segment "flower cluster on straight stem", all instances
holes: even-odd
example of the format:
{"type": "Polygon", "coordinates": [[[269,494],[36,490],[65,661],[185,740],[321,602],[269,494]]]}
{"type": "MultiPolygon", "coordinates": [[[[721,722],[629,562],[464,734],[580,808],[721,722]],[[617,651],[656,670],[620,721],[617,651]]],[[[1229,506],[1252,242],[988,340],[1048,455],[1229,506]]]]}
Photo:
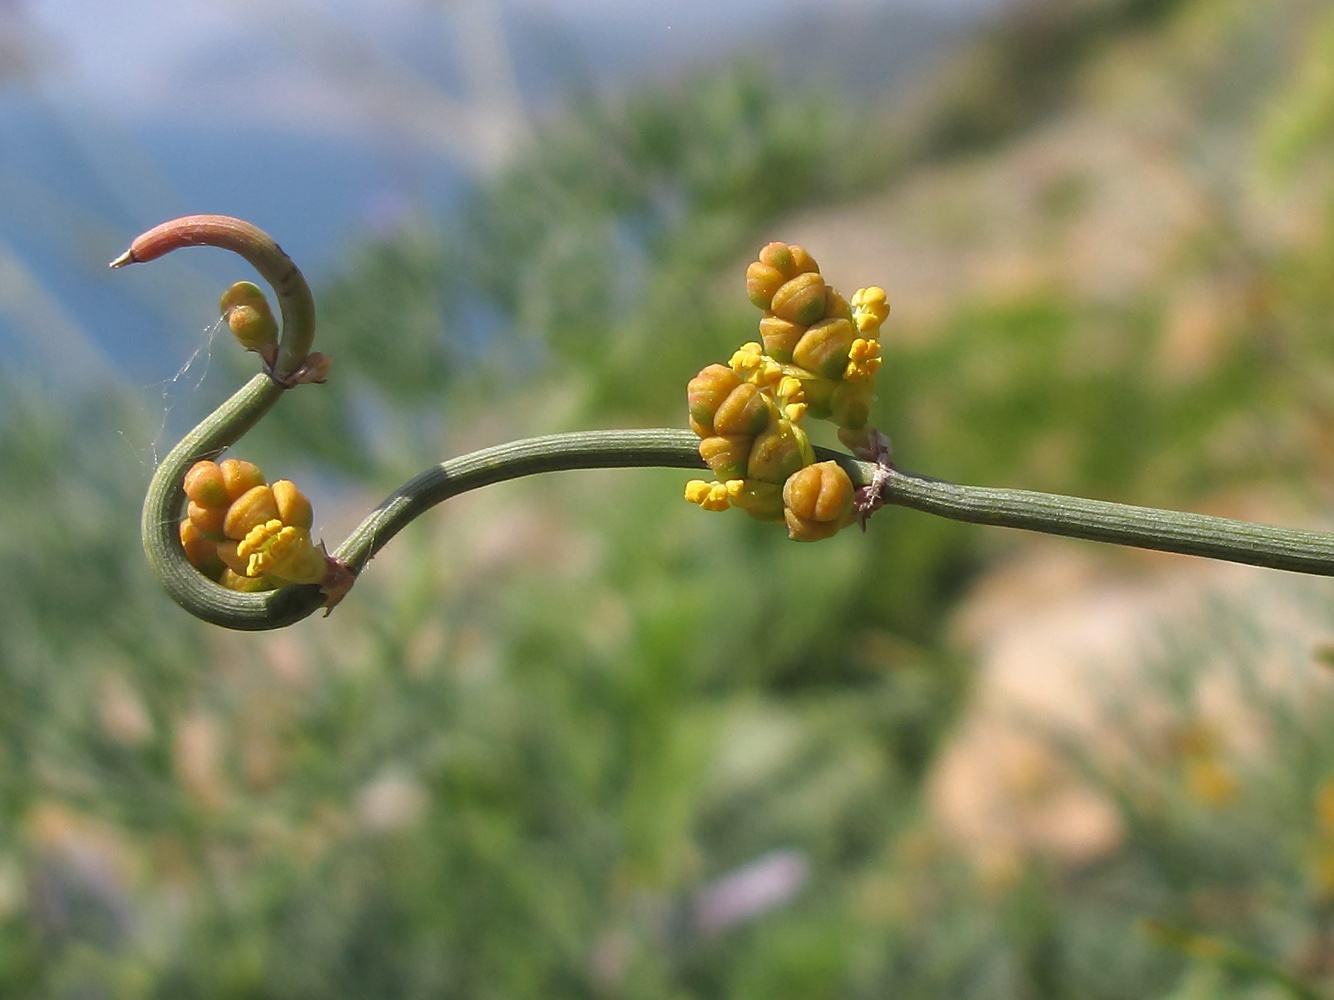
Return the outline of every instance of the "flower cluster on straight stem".
{"type": "Polygon", "coordinates": [[[854,490],[847,473],[835,462],[817,463],[801,421],[807,416],[830,420],[839,427],[839,439],[857,455],[879,455],[883,438],[867,424],[881,360],[878,330],[890,311],[882,288],[859,289],[850,302],[826,283],[815,260],[800,246],[771,242],[746,269],[747,296],[764,314],[759,323],[760,341],[743,344],[726,365],[710,364],[688,383],[689,424],[701,439],[699,453],[717,478],[713,481],[693,480],[686,486],[686,498],[709,511],[738,507],[757,519],[786,523],[791,539],[808,541],[827,538],[857,519],[854,490]]]}

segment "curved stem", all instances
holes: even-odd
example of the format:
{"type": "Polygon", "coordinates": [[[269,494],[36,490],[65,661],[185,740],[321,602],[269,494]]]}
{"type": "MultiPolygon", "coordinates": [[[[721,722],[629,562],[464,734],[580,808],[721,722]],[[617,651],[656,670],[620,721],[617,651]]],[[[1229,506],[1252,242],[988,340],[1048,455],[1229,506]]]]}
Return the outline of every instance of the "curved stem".
{"type": "MultiPolygon", "coordinates": [[[[298,269],[266,234],[245,222],[216,216],[193,216],[162,225],[138,238],[113,267],[152,259],[181,246],[214,245],[239,252],[270,282],[279,298],[283,319],[282,339],[273,373],[256,376],[175,446],[154,472],[143,507],[142,532],[148,563],[174,601],[198,618],[229,628],[247,630],[277,629],[305,618],[325,602],[325,594],[317,586],[292,586],[266,593],[237,593],[212,582],[187,562],[179,540],[184,474],[195,461],[216,456],[254,426],[273,406],[309,351],[314,329],[314,306],[307,286],[298,269]]],[[[1018,528],[1334,577],[1334,535],[1207,516],[1020,490],[962,486],[816,449],[821,460],[838,460],[858,487],[878,482],[882,501],[961,521],[1018,528]]],[[[645,467],[703,468],[696,435],[685,428],[572,432],[511,442],[446,461],[412,479],[367,516],[333,555],[355,573],[414,518],[448,498],[484,486],[537,473],[588,468],[645,467]]]]}

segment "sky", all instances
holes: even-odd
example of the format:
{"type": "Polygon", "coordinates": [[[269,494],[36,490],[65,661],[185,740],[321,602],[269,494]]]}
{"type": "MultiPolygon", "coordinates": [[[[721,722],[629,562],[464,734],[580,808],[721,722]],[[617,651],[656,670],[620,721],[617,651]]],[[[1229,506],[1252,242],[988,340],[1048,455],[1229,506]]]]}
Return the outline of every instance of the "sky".
{"type": "Polygon", "coordinates": [[[997,8],[1004,0],[823,0],[818,8],[800,0],[685,0],[650,4],[613,0],[225,0],[173,4],[156,0],[0,0],[0,74],[0,338],[27,338],[42,356],[99,355],[89,377],[118,369],[139,383],[168,378],[185,355],[142,331],[180,328],[238,274],[203,252],[156,266],[162,274],[107,277],[105,265],[134,235],[165,219],[198,211],[246,217],[272,232],[317,284],[365,229],[389,229],[423,211],[445,211],[468,177],[485,176],[520,154],[534,125],[554,113],[572,83],[610,91],[647,79],[661,79],[783,37],[785,60],[802,51],[805,34],[824,45],[844,31],[851,46],[872,22],[894,43],[894,28],[868,19],[893,11],[964,22],[997,8]],[[86,350],[72,350],[80,331],[86,331],[86,350]]]}

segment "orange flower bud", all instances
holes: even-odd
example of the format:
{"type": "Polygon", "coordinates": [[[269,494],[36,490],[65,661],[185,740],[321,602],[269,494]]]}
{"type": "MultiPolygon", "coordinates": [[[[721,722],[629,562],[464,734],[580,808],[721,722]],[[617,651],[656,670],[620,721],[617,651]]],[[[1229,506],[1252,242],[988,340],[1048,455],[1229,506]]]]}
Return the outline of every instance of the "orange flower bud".
{"type": "Polygon", "coordinates": [[[189,499],[203,506],[226,507],[229,501],[221,470],[217,464],[207,459],[194,464],[186,474],[184,481],[184,491],[189,499]]]}
{"type": "Polygon", "coordinates": [[[232,458],[219,463],[228,500],[233,502],[252,488],[266,484],[265,478],[257,466],[249,462],[232,458]]]}
{"type": "Polygon", "coordinates": [[[833,286],[827,286],[826,290],[824,318],[845,318],[852,322],[854,314],[852,308],[846,299],[833,286]]]}
{"type": "Polygon", "coordinates": [[[217,542],[225,538],[224,524],[227,513],[227,507],[214,507],[201,505],[192,500],[187,504],[187,519],[202,538],[217,542]]]}
{"type": "Polygon", "coordinates": [[[803,335],[794,349],[793,358],[796,364],[826,378],[837,380],[842,378],[856,331],[849,319],[833,318],[813,324],[803,335]]]}
{"type": "Polygon", "coordinates": [[[748,265],[746,276],[746,288],[749,299],[758,308],[767,312],[774,294],[786,280],[784,273],[778,268],[757,260],[748,265]]]}
{"type": "Polygon", "coordinates": [[[789,529],[789,536],[795,540],[817,540],[830,536],[851,522],[854,496],[854,490],[848,475],[836,462],[828,461],[803,467],[786,481],[783,488],[785,519],[789,529]]]}
{"type": "Polygon", "coordinates": [[[703,437],[713,433],[714,415],[722,403],[733,390],[741,384],[741,378],[729,367],[718,364],[712,364],[701,370],[687,385],[687,399],[692,428],[703,437]]]}
{"type": "Polygon", "coordinates": [[[245,538],[249,531],[256,526],[280,518],[272,489],[266,485],[251,488],[235,501],[228,510],[223,527],[226,537],[238,541],[245,538]]]}
{"type": "Polygon", "coordinates": [[[182,547],[188,561],[203,574],[211,579],[216,580],[225,566],[218,556],[215,542],[205,539],[188,517],[180,521],[179,532],[182,547]]]}
{"type": "Polygon", "coordinates": [[[763,317],[759,323],[759,330],[764,346],[765,353],[778,362],[786,364],[792,362],[792,352],[807,327],[770,314],[763,317]]]}
{"type": "Polygon", "coordinates": [[[786,419],[773,422],[765,431],[756,437],[748,460],[746,479],[780,484],[814,457],[804,431],[786,419]]]}
{"type": "Polygon", "coordinates": [[[261,289],[252,282],[243,281],[233,284],[220,298],[220,311],[225,318],[232,333],[247,350],[263,352],[277,343],[278,327],[268,303],[261,289]]]}
{"type": "Polygon", "coordinates": [[[804,467],[787,479],[783,487],[784,505],[800,517],[823,522],[839,521],[847,517],[852,509],[854,490],[849,476],[839,464],[831,460],[804,467]]]}
{"type": "Polygon", "coordinates": [[[743,435],[752,436],[761,432],[771,421],[774,410],[773,404],[757,385],[744,381],[730,393],[717,409],[712,422],[715,432],[720,435],[743,435]]]}
{"type": "Polygon", "coordinates": [[[313,512],[310,502],[305,496],[290,480],[278,480],[271,486],[279,518],[283,524],[310,530],[313,520],[313,512]]]}
{"type": "Polygon", "coordinates": [[[699,443],[699,453],[719,480],[724,481],[743,478],[746,474],[747,462],[754,439],[752,436],[731,435],[733,436],[713,436],[705,438],[699,443]]]}
{"type": "Polygon", "coordinates": [[[817,322],[824,316],[826,286],[823,278],[816,272],[803,272],[782,285],[773,296],[770,308],[773,313],[782,318],[798,324],[807,325],[817,322]]]}

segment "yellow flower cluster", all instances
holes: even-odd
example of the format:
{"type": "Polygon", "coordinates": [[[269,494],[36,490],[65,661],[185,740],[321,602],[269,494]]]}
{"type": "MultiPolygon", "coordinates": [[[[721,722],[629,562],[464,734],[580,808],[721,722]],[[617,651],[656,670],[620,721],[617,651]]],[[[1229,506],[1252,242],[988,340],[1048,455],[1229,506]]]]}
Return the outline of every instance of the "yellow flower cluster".
{"type": "Polygon", "coordinates": [[[184,478],[184,490],[188,499],[187,515],[180,523],[180,539],[188,561],[207,576],[229,589],[245,591],[267,590],[294,583],[324,583],[330,571],[328,556],[311,542],[312,509],[308,500],[290,481],[280,480],[269,486],[257,466],[249,462],[230,458],[220,463],[204,460],[193,465],[184,478]]]}
{"type": "Polygon", "coordinates": [[[760,520],[785,521],[793,540],[815,540],[831,536],[854,519],[854,489],[845,471],[836,462],[817,463],[801,422],[807,415],[836,422],[841,440],[853,450],[874,450],[878,435],[866,425],[874,392],[874,375],[880,366],[879,329],[889,311],[882,288],[860,289],[850,303],[825,282],[815,261],[802,247],[774,242],[764,247],[747,269],[747,292],[752,302],[765,313],[759,324],[761,341],[744,344],[725,365],[708,365],[689,383],[687,393],[691,428],[701,437],[699,453],[718,478],[713,483],[695,479],[686,486],[686,498],[709,511],[738,507],[760,520]]]}

